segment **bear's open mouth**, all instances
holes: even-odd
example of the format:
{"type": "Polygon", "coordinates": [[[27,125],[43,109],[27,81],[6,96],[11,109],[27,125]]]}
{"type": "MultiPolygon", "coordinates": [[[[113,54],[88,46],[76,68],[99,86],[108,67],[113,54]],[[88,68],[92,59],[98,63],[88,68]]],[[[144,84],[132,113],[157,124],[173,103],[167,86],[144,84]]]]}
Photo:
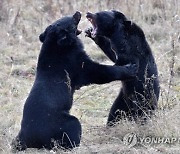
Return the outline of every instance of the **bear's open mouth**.
{"type": "Polygon", "coordinates": [[[98,29],[96,22],[96,15],[89,12],[86,14],[86,18],[91,22],[92,26],[93,30],[92,28],[91,36],[94,37],[96,36],[97,32],[97,27],[98,29]]]}

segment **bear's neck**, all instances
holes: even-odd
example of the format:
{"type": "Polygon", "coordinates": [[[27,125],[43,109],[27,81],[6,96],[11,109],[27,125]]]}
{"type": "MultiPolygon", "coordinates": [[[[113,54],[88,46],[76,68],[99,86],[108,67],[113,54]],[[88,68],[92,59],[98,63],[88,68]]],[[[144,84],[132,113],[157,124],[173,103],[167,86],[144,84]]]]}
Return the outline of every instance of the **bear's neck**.
{"type": "Polygon", "coordinates": [[[140,57],[144,58],[142,57],[147,57],[148,55],[152,55],[151,49],[150,48],[145,38],[140,38],[140,36],[134,35],[130,36],[132,35],[126,36],[126,34],[119,30],[120,31],[117,31],[111,35],[110,39],[114,47],[117,52],[118,53],[122,53],[139,55],[139,59],[140,57]]]}
{"type": "Polygon", "coordinates": [[[123,32],[119,31],[117,31],[111,35],[110,39],[113,45],[113,46],[117,52],[118,53],[126,53],[128,49],[128,43],[125,37],[124,36],[123,32]],[[123,51],[125,52],[122,52],[123,51]]]}
{"type": "Polygon", "coordinates": [[[83,50],[83,46],[81,42],[82,41],[77,41],[77,44],[75,41],[75,44],[71,45],[70,45],[67,47],[59,47],[56,42],[53,41],[49,42],[44,42],[42,45],[38,60],[38,70],[41,69],[46,70],[48,68],[49,71],[51,69],[48,67],[56,68],[54,69],[58,69],[63,66],[60,64],[66,63],[67,60],[68,62],[68,58],[74,56],[80,52],[84,52],[83,50]]]}

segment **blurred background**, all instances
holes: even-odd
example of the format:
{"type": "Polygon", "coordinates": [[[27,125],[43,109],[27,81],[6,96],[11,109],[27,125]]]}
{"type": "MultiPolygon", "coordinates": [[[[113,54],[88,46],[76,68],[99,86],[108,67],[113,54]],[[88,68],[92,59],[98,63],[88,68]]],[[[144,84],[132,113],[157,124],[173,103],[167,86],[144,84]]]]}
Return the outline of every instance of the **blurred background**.
{"type": "MultiPolygon", "coordinates": [[[[78,27],[83,30],[91,26],[91,25],[85,17],[87,10],[94,13],[98,11],[115,9],[125,14],[127,18],[138,24],[142,28],[151,47],[157,63],[159,72],[161,91],[159,102],[159,109],[156,114],[146,125],[142,126],[125,120],[121,121],[115,128],[109,129],[105,126],[110,107],[117,96],[120,88],[120,82],[114,82],[103,85],[92,85],[82,88],[75,93],[74,100],[74,104],[71,113],[79,118],[83,127],[83,134],[80,148],[76,148],[71,152],[63,152],[66,153],[179,153],[180,148],[180,143],[166,144],[137,145],[132,148],[127,147],[122,141],[125,134],[133,132],[140,136],[150,136],[173,137],[180,138],[180,121],[179,117],[180,113],[180,24],[180,0],[87,0],[31,0],[0,0],[0,93],[0,153],[11,153],[11,149],[10,145],[11,141],[17,134],[20,128],[20,124],[22,116],[23,106],[34,80],[38,55],[40,50],[41,44],[38,38],[47,26],[56,20],[66,15],[71,15],[78,11],[82,12],[82,19],[78,27]]],[[[113,64],[89,38],[86,38],[84,32],[79,36],[82,41],[86,51],[92,59],[100,63],[109,64],[113,64]]],[[[50,151],[30,149],[25,153],[48,153],[50,151]]],[[[64,153],[59,150],[58,153],[64,153]]]]}

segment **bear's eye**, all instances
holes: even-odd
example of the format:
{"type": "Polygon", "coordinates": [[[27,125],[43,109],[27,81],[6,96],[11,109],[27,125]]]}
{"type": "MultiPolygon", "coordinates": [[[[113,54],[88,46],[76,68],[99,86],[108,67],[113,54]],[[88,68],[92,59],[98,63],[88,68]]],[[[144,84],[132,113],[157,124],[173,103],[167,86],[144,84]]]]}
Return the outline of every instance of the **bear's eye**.
{"type": "Polygon", "coordinates": [[[68,30],[66,29],[60,29],[59,33],[60,32],[62,34],[64,34],[68,32],[68,30]]]}
{"type": "Polygon", "coordinates": [[[76,28],[76,26],[72,25],[70,28],[71,30],[75,30],[76,28]]]}

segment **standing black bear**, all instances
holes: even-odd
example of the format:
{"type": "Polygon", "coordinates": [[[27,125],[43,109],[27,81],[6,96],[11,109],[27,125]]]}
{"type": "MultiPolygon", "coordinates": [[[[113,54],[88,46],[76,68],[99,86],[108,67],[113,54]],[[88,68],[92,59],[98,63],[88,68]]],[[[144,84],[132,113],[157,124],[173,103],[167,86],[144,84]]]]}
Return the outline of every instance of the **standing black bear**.
{"type": "Polygon", "coordinates": [[[110,111],[107,125],[112,126],[120,119],[122,119],[125,115],[131,119],[137,120],[138,117],[146,117],[151,114],[153,110],[157,109],[157,103],[159,96],[159,85],[157,67],[153,56],[150,48],[146,40],[143,32],[140,27],[130,21],[127,20],[125,16],[121,13],[117,11],[103,11],[95,14],[87,13],[87,18],[91,23],[93,27],[86,30],[86,35],[94,40],[95,42],[103,51],[115,64],[120,66],[125,65],[128,63],[133,63],[139,66],[137,78],[133,80],[127,81],[126,80],[122,81],[122,87],[119,95],[115,101],[110,111]]]}
{"type": "Polygon", "coordinates": [[[27,148],[43,148],[52,149],[56,144],[66,149],[72,148],[80,144],[81,132],[81,125],[78,119],[70,114],[69,112],[72,106],[73,96],[74,91],[84,85],[87,85],[92,83],[101,84],[113,81],[114,80],[121,80],[135,77],[137,70],[137,65],[115,66],[111,66],[103,65],[93,62],[85,53],[81,42],[77,36],[80,32],[77,27],[81,17],[81,13],[77,12],[72,16],[64,17],[46,28],[45,32],[40,35],[40,40],[43,44],[41,50],[38,61],[37,68],[36,78],[33,86],[28,98],[27,99],[24,106],[23,117],[21,124],[21,129],[17,137],[12,143],[14,150],[24,150],[27,148]]]}

